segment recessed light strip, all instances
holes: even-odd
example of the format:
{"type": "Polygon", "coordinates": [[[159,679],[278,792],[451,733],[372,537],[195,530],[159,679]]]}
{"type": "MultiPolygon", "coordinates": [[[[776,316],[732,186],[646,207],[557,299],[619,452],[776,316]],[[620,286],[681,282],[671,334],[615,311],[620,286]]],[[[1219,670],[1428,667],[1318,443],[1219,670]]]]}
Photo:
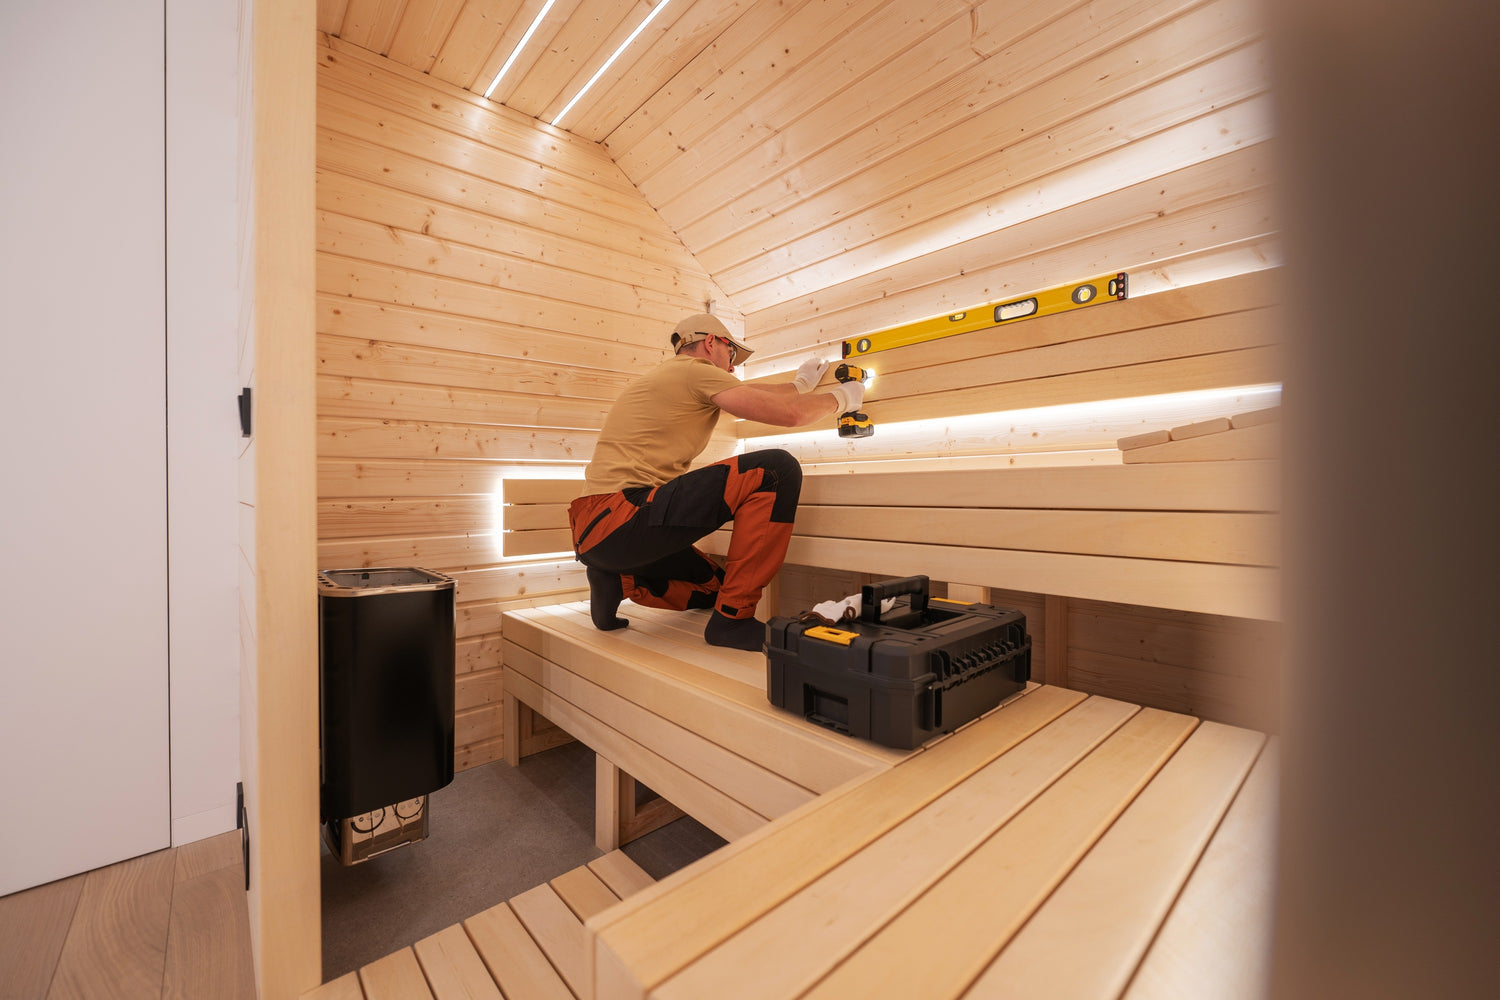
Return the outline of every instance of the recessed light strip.
{"type": "Polygon", "coordinates": [[[661,0],[641,23],[594,74],[579,92],[574,96],[550,124],[560,128],[563,120],[580,99],[584,96],[617,59],[634,41],[668,4],[671,0],[661,0]]]}
{"type": "Polygon", "coordinates": [[[545,4],[538,13],[517,45],[483,94],[484,98],[488,99],[494,91],[502,79],[513,65],[522,51],[527,45],[556,0],[546,0],[545,4]]]}

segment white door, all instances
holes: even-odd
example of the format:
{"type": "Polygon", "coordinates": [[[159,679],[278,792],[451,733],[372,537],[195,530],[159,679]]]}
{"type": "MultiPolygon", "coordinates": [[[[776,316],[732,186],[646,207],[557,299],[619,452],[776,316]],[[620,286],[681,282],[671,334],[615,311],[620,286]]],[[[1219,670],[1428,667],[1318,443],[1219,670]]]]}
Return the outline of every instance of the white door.
{"type": "Polygon", "coordinates": [[[0,11],[0,321],[4,333],[0,369],[0,729],[0,895],[168,846],[170,838],[166,544],[164,17],[163,0],[3,0],[0,11]]]}

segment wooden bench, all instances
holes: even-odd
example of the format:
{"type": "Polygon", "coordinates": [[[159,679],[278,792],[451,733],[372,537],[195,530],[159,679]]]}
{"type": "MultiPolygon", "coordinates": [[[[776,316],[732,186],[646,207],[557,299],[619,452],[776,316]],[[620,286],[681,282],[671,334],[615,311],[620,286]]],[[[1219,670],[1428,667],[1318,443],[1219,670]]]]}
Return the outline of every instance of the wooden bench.
{"type": "Polygon", "coordinates": [[[654,880],[622,852],[615,851],[524,893],[304,994],[304,1000],[487,1000],[570,1000],[592,996],[590,942],[583,923],[652,884],[654,880]]]}
{"type": "Polygon", "coordinates": [[[1276,756],[1259,733],[1041,685],[890,768],[823,796],[589,921],[596,998],[860,998],[1255,996],[1266,981],[1276,756]]]}
{"type": "MultiPolygon", "coordinates": [[[[1260,620],[1279,620],[1279,462],[1263,459],[1010,469],[987,469],[805,476],[787,563],[904,576],[923,574],[934,580],[1260,620]]],[[[581,485],[575,480],[505,480],[506,554],[569,550],[566,507],[581,485]]],[[[704,539],[699,546],[714,554],[727,554],[729,533],[726,529],[704,539]]]]}
{"type": "MultiPolygon", "coordinates": [[[[505,733],[519,732],[520,705],[527,705],[596,751],[596,839],[602,850],[617,846],[634,802],[630,779],[637,779],[726,839],[735,840],[837,786],[892,764],[904,754],[838,734],[771,706],[766,697],[765,659],[762,654],[707,646],[701,638],[707,611],[675,613],[626,604],[629,628],[603,633],[593,627],[586,602],[506,612],[503,618],[505,733]]],[[[506,760],[519,764],[520,742],[507,736],[506,760]]]]}

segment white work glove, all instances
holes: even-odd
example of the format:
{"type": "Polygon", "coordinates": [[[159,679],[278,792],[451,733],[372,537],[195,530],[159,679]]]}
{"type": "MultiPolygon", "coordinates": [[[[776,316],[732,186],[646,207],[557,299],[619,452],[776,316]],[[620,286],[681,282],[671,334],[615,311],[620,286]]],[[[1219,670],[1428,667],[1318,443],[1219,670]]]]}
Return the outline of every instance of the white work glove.
{"type": "Polygon", "coordinates": [[[801,364],[794,379],[794,385],[799,393],[806,394],[813,390],[819,383],[829,367],[830,362],[819,359],[810,359],[801,364]]]}
{"type": "MultiPolygon", "coordinates": [[[[852,612],[854,617],[858,617],[862,609],[862,595],[856,594],[837,602],[833,601],[823,602],[815,605],[812,610],[827,619],[837,622],[843,620],[843,616],[846,609],[852,612]]],[[[886,614],[895,604],[895,598],[889,598],[881,601],[881,613],[886,614]]]]}
{"type": "Polygon", "coordinates": [[[837,383],[827,391],[838,400],[838,413],[846,413],[852,411],[856,411],[862,402],[864,394],[864,383],[857,381],[837,383]]]}

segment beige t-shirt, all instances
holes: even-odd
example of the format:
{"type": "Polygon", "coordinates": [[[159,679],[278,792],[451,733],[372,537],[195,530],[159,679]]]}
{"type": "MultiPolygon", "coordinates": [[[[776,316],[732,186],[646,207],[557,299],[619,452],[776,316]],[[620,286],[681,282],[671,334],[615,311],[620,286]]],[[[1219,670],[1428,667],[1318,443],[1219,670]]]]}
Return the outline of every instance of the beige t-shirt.
{"type": "Polygon", "coordinates": [[[705,358],[675,355],[625,388],[607,416],[586,474],[585,495],[612,493],[628,487],[661,485],[687,471],[693,459],[706,448],[721,411],[711,397],[743,383],[705,358]]]}

